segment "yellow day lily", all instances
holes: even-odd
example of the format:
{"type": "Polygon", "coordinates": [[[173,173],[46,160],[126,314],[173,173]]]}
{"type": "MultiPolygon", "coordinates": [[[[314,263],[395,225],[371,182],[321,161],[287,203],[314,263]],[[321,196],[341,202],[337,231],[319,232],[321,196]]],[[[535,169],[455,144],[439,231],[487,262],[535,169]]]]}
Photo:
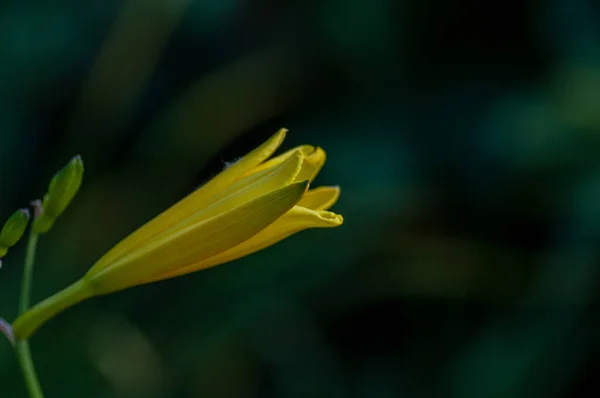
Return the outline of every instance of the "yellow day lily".
{"type": "Polygon", "coordinates": [[[295,233],[308,228],[335,227],[342,224],[344,218],[340,215],[327,211],[337,200],[340,192],[339,187],[324,187],[308,190],[309,185],[325,163],[326,155],[322,149],[306,145],[295,148],[273,158],[269,159],[282,143],[286,130],[282,129],[267,141],[213,178],[200,188],[131,234],[100,258],[80,280],[28,310],[13,323],[13,330],[16,340],[27,339],[33,332],[49,319],[66,308],[89,297],[106,294],[134,286],[171,278],[222,264],[261,250],[295,233]]]}

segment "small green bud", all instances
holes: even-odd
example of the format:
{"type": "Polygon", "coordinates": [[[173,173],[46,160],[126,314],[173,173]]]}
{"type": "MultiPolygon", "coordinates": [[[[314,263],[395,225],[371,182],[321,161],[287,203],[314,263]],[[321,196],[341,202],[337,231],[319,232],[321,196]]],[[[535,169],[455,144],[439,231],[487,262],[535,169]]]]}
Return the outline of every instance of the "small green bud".
{"type": "Polygon", "coordinates": [[[62,169],[54,175],[49,185],[48,191],[42,201],[40,214],[35,217],[33,224],[33,231],[36,233],[45,233],[49,231],[58,217],[61,215],[71,202],[80,188],[82,181],[84,169],[83,162],[78,154],[62,169]]]}
{"type": "Polygon", "coordinates": [[[16,244],[25,232],[30,216],[28,209],[19,209],[5,222],[0,232],[0,257],[3,257],[7,253],[8,249],[16,244]]]}

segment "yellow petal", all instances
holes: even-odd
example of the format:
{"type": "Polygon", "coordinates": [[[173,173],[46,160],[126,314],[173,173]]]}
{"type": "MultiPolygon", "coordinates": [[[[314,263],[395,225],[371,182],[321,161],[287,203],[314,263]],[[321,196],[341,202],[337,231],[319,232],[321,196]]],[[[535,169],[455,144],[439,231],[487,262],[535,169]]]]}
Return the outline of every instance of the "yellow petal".
{"type": "Polygon", "coordinates": [[[129,246],[124,254],[118,257],[109,257],[110,262],[104,257],[92,267],[93,272],[97,272],[101,269],[108,267],[126,254],[130,254],[140,247],[169,236],[186,227],[218,215],[280,188],[293,183],[301,168],[303,157],[300,151],[296,152],[284,162],[277,166],[243,178],[213,197],[216,202],[204,208],[196,209],[183,220],[161,231],[157,231],[154,235],[134,246],[129,246]]]}
{"type": "Polygon", "coordinates": [[[295,152],[299,150],[301,151],[303,155],[307,156],[314,151],[314,147],[310,145],[302,145],[293,148],[277,156],[267,160],[253,168],[246,171],[246,174],[250,174],[258,172],[262,170],[276,166],[280,164],[286,160],[295,152]]]}
{"type": "Polygon", "coordinates": [[[307,155],[306,155],[300,172],[297,177],[297,181],[308,180],[312,182],[322,168],[326,160],[326,155],[325,151],[321,147],[317,147],[314,151],[307,155]]]}
{"type": "Polygon", "coordinates": [[[290,150],[274,158],[268,160],[253,169],[248,171],[247,174],[253,174],[261,171],[265,169],[273,167],[285,161],[295,152],[300,151],[304,156],[305,160],[303,163],[301,171],[297,177],[297,181],[301,181],[308,180],[312,182],[325,163],[326,159],[326,152],[321,148],[308,145],[301,145],[290,150]]]}
{"type": "Polygon", "coordinates": [[[282,216],[298,202],[308,187],[308,181],[292,184],[260,197],[233,209],[179,230],[161,239],[145,245],[138,250],[124,256],[107,267],[98,270],[93,267],[84,277],[94,288],[97,294],[104,294],[139,284],[161,275],[176,271],[188,265],[216,255],[252,237],[282,216]]]}
{"type": "Polygon", "coordinates": [[[188,226],[213,217],[249,202],[257,198],[295,182],[303,161],[303,157],[300,151],[297,151],[284,162],[279,165],[256,174],[243,178],[213,197],[214,203],[203,209],[199,209],[182,221],[174,225],[161,233],[156,235],[143,244],[147,244],[162,239],[166,236],[170,235],[188,226]]]}
{"type": "MultiPolygon", "coordinates": [[[[227,208],[231,208],[246,202],[266,193],[298,181],[297,176],[300,172],[304,161],[304,157],[300,151],[296,151],[284,162],[276,166],[242,178],[216,194],[212,198],[212,204],[205,208],[196,210],[197,216],[207,217],[207,214],[212,214],[220,212],[227,208]]],[[[188,223],[189,217],[184,221],[188,223]]]]}
{"type": "Polygon", "coordinates": [[[333,206],[337,201],[340,195],[340,186],[327,186],[325,187],[319,187],[315,189],[308,191],[303,197],[297,205],[308,208],[314,210],[327,210],[333,206]]]}
{"type": "Polygon", "coordinates": [[[185,219],[210,202],[210,198],[237,178],[269,157],[275,152],[284,140],[287,130],[281,129],[266,142],[223,171],[203,186],[186,197],[156,217],[145,224],[123,240],[103,256],[95,265],[99,267],[110,263],[154,236],[185,219]]]}
{"type": "Polygon", "coordinates": [[[218,191],[228,186],[236,179],[263,162],[271,156],[279,147],[283,141],[287,132],[287,129],[280,129],[277,133],[264,143],[228,167],[208,182],[198,190],[214,191],[218,191]]]}
{"type": "Polygon", "coordinates": [[[166,279],[225,263],[258,251],[268,247],[288,237],[293,234],[309,228],[328,228],[340,226],[343,222],[343,216],[327,211],[317,211],[298,206],[294,206],[291,210],[286,213],[279,219],[251,238],[228,250],[206,259],[195,263],[181,269],[171,271],[153,280],[146,281],[151,282],[160,279],[166,279]]]}

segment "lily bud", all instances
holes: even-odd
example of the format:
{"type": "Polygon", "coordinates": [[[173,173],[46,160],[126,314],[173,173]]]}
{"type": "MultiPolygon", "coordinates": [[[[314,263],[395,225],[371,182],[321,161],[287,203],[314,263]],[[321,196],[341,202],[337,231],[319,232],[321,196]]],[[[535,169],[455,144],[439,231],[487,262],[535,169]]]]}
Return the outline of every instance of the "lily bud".
{"type": "Polygon", "coordinates": [[[0,231],[0,257],[3,257],[7,253],[8,249],[16,244],[24,234],[30,217],[30,212],[26,209],[19,209],[7,220],[0,231]]]}
{"type": "Polygon", "coordinates": [[[64,211],[72,201],[81,186],[84,170],[82,158],[78,155],[71,159],[71,161],[52,178],[47,192],[43,199],[41,207],[41,214],[34,219],[33,226],[33,231],[39,234],[48,232],[51,228],[56,220],[64,211]]]}
{"type": "Polygon", "coordinates": [[[26,339],[43,324],[57,314],[83,300],[139,285],[173,278],[229,262],[264,249],[301,231],[312,228],[333,228],[343,224],[343,216],[327,210],[337,201],[340,194],[339,186],[324,187],[308,190],[310,182],[325,163],[326,157],[322,149],[304,145],[277,156],[271,157],[284,140],[286,130],[282,129],[267,141],[227,168],[208,182],[125,238],[98,260],[81,279],[31,308],[13,323],[14,336],[17,341],[26,339]]]}

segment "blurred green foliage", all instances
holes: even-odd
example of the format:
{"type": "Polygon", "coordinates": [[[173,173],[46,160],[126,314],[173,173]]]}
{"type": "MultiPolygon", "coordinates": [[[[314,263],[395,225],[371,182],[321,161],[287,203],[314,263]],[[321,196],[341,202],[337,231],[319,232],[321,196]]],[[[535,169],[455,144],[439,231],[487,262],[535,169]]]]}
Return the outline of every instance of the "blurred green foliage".
{"type": "MultiPolygon", "coordinates": [[[[600,368],[597,313],[600,222],[600,6],[584,0],[512,1],[323,0],[319,1],[154,0],[25,2],[12,0],[0,5],[0,220],[42,195],[53,173],[74,154],[81,154],[86,164],[86,179],[75,201],[40,243],[33,301],[41,300],[81,276],[100,255],[139,225],[173,203],[282,126],[291,129],[287,147],[307,142],[326,148],[329,160],[316,184],[341,184],[343,196],[335,209],[346,218],[339,230],[311,230],[254,255],[214,269],[84,302],[44,326],[30,342],[47,397],[131,398],[206,397],[569,397],[597,395],[600,389],[595,376],[600,368]]],[[[23,244],[10,252],[0,273],[0,316],[15,319],[23,244]]],[[[0,396],[25,398],[26,394],[9,343],[0,341],[0,396]]]]}

